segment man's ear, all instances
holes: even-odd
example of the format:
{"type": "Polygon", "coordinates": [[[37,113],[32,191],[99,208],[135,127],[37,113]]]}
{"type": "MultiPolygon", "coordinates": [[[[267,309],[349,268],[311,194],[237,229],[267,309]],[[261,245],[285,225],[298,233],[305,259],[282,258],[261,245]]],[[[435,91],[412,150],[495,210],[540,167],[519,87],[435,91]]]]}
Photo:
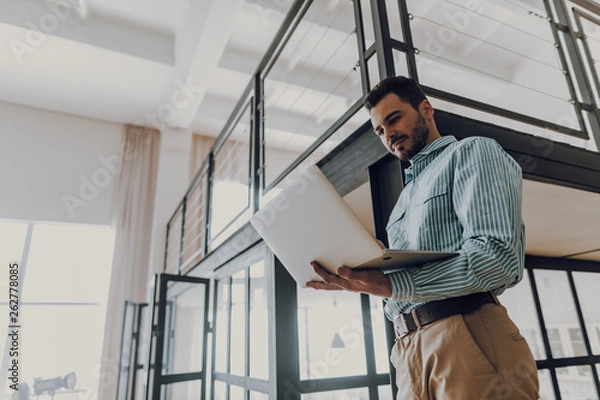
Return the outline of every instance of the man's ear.
{"type": "Polygon", "coordinates": [[[419,111],[423,117],[423,118],[428,119],[433,117],[434,113],[434,109],[429,100],[425,99],[420,103],[419,107],[419,111]]]}

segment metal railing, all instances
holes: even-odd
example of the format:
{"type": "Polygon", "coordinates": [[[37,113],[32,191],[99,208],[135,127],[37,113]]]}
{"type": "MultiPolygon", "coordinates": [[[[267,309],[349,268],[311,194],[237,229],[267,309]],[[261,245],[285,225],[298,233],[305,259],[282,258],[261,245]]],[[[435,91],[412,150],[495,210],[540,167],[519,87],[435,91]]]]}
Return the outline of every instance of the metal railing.
{"type": "Polygon", "coordinates": [[[503,2],[446,0],[434,2],[365,0],[337,3],[336,8],[323,1],[297,0],[292,6],[211,151],[167,225],[164,270],[171,273],[186,273],[247,221],[302,165],[320,160],[366,122],[369,116],[361,110],[362,98],[379,78],[402,74],[418,79],[430,97],[462,108],[445,110],[458,113],[471,109],[496,118],[493,123],[515,129],[511,122],[535,128],[530,133],[547,130],[585,141],[592,136],[600,144],[600,115],[597,92],[590,87],[598,84],[598,74],[593,61],[598,58],[597,47],[589,46],[595,38],[586,35],[585,26],[597,23],[599,18],[580,8],[566,9],[566,0],[540,0],[536,7],[518,0],[503,2]],[[472,91],[473,82],[480,82],[476,92],[472,91]],[[435,40],[444,48],[435,48],[435,40]]]}

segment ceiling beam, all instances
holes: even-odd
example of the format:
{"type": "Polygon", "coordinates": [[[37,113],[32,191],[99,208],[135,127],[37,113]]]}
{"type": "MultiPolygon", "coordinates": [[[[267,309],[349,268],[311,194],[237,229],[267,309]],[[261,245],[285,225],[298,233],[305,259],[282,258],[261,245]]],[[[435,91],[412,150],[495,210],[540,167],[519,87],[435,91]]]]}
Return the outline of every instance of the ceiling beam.
{"type": "Polygon", "coordinates": [[[75,41],[168,65],[174,65],[174,54],[175,38],[173,33],[101,13],[85,12],[73,8],[47,1],[40,1],[4,0],[0,17],[0,22],[22,28],[20,35],[13,35],[8,44],[19,65],[23,63],[37,47],[41,46],[48,40],[48,36],[55,36],[75,41]]]}
{"type": "MultiPolygon", "coordinates": [[[[196,0],[188,3],[189,7],[185,22],[177,33],[177,51],[178,57],[176,69],[177,79],[173,86],[173,93],[176,93],[182,81],[188,86],[193,94],[192,96],[179,96],[183,100],[174,105],[174,115],[167,122],[171,127],[182,128],[188,127],[192,122],[212,82],[211,79],[223,54],[234,27],[234,23],[242,9],[245,0],[196,0]]],[[[165,100],[174,104],[172,93],[170,98],[165,100]]]]}

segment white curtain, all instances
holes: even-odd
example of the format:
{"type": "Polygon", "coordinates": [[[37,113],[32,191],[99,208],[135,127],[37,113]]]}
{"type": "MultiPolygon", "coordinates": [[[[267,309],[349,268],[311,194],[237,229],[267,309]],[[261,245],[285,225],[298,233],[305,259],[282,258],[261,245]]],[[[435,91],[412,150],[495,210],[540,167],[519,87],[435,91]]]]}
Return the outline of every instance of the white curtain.
{"type": "Polygon", "coordinates": [[[130,125],[126,125],[125,143],[121,162],[121,166],[113,204],[113,225],[116,231],[114,253],[107,309],[107,314],[100,372],[99,400],[115,400],[117,387],[124,306],[126,300],[134,302],[146,302],[148,292],[152,233],[160,139],[160,132],[155,129],[130,125]]]}

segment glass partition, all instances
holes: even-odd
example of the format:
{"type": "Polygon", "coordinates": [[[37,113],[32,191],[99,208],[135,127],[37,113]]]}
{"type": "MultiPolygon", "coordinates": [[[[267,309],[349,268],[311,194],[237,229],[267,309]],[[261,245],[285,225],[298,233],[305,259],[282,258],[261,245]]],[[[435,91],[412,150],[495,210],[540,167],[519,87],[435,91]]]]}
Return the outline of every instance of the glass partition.
{"type": "Polygon", "coordinates": [[[357,66],[359,58],[352,2],[344,2],[333,8],[326,2],[313,2],[264,78],[264,183],[264,187],[268,187],[297,159],[336,121],[362,96],[361,75],[357,66]]]}
{"type": "Polygon", "coordinates": [[[470,99],[576,130],[584,129],[577,120],[572,118],[573,104],[563,65],[561,63],[551,26],[547,20],[543,1],[521,2],[498,2],[487,0],[476,1],[458,0],[438,2],[428,2],[408,0],[408,10],[412,14],[411,27],[414,44],[418,51],[416,58],[420,82],[425,85],[470,99]]]}
{"type": "Polygon", "coordinates": [[[600,37],[600,16],[594,17],[587,14],[580,13],[576,14],[578,18],[580,33],[582,33],[581,39],[585,45],[584,51],[589,65],[590,80],[594,83],[591,87],[596,97],[596,105],[600,104],[600,37]]]}
{"type": "Polygon", "coordinates": [[[244,269],[235,274],[231,278],[231,311],[230,350],[230,365],[229,372],[234,375],[246,376],[246,353],[247,349],[246,338],[246,303],[247,305],[246,297],[246,270],[244,269]]]}
{"type": "Polygon", "coordinates": [[[193,283],[180,283],[178,290],[182,292],[168,302],[168,313],[167,330],[169,339],[167,344],[164,348],[165,353],[163,367],[163,374],[169,373],[173,374],[178,373],[193,372],[202,370],[204,330],[205,310],[206,305],[204,301],[206,286],[193,283]]]}
{"type": "Polygon", "coordinates": [[[319,379],[335,377],[361,375],[366,374],[366,359],[363,341],[364,333],[363,329],[359,294],[342,292],[318,292],[308,289],[301,289],[298,293],[298,313],[300,357],[300,379],[319,379]]]}
{"type": "Polygon", "coordinates": [[[363,29],[364,29],[365,48],[367,49],[374,44],[375,40],[373,21],[373,18],[370,0],[360,0],[360,4],[362,16],[363,29]]]}
{"type": "Polygon", "coordinates": [[[214,307],[215,326],[213,335],[214,349],[212,382],[214,399],[224,399],[245,398],[247,391],[252,390],[256,399],[269,390],[270,350],[271,345],[270,304],[268,293],[269,272],[266,261],[266,245],[259,245],[241,254],[220,268],[215,277],[216,289],[214,307]]]}
{"type": "Polygon", "coordinates": [[[248,220],[241,215],[249,208],[250,194],[250,142],[251,119],[250,101],[245,107],[224,142],[215,149],[213,158],[214,162],[211,180],[210,217],[209,230],[211,241],[227,228],[235,229],[248,220]]]}
{"type": "Polygon", "coordinates": [[[268,330],[269,326],[268,315],[268,288],[264,260],[250,266],[249,271],[249,351],[249,376],[265,380],[269,380],[269,334],[268,330]]]}
{"type": "Polygon", "coordinates": [[[560,393],[563,399],[598,399],[597,391],[592,378],[591,369],[589,366],[580,366],[576,367],[565,367],[557,369],[557,374],[559,385],[560,393]]]}
{"type": "Polygon", "coordinates": [[[592,273],[574,272],[573,277],[586,326],[588,336],[593,354],[600,354],[600,309],[598,300],[596,296],[598,288],[600,288],[600,274],[592,273]]]}

